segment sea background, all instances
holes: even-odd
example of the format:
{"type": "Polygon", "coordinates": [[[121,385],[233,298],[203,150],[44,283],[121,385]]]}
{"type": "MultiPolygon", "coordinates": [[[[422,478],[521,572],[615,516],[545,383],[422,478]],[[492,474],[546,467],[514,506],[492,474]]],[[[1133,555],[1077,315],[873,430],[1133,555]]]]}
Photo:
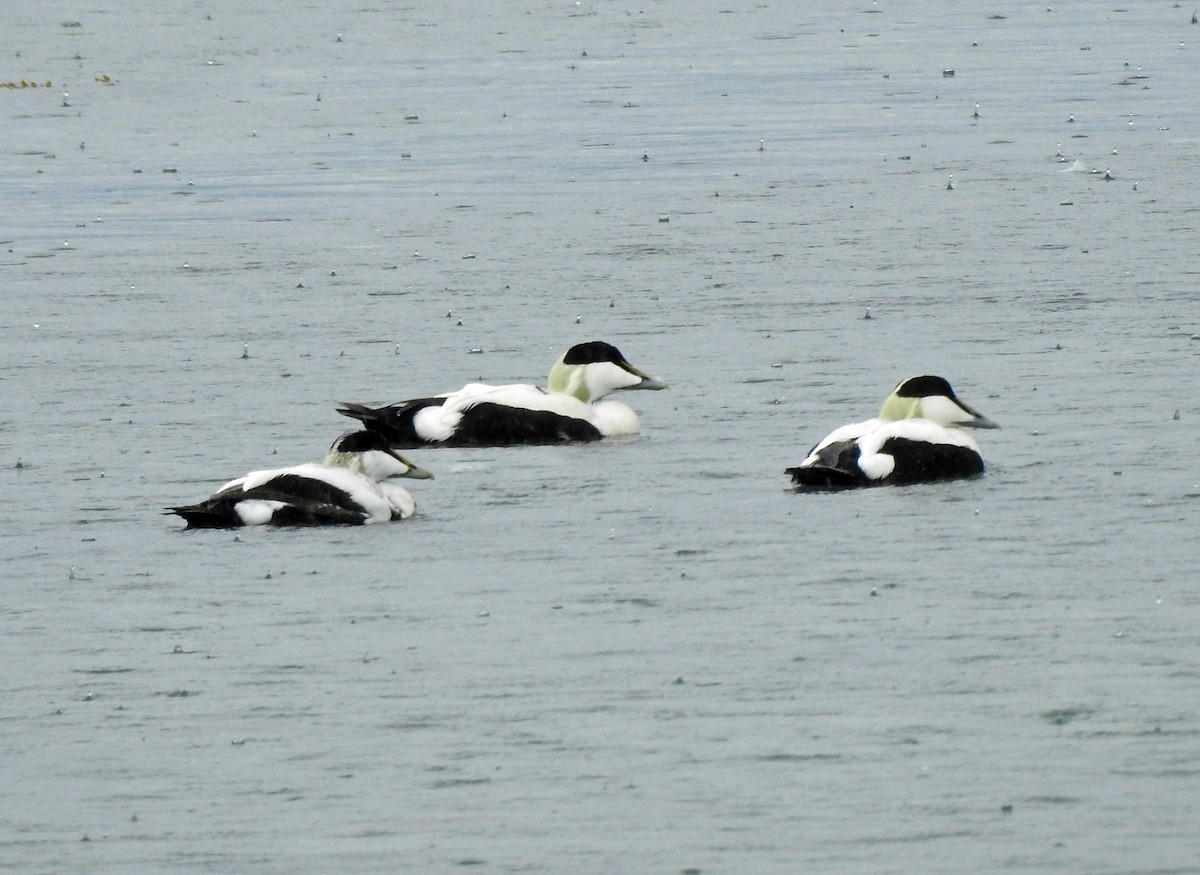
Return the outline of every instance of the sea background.
{"type": "Polygon", "coordinates": [[[1197,245],[1200,240],[1200,32],[1190,7],[1168,2],[816,2],[560,0],[270,3],[194,0],[84,5],[54,1],[0,6],[0,177],[2,181],[0,399],[0,870],[17,872],[944,873],[1200,873],[1200,660],[1197,245]],[[604,338],[672,388],[624,396],[643,418],[640,438],[588,446],[410,452],[437,480],[412,483],[419,513],[408,522],[355,529],[188,531],[163,508],[200,499],[245,470],[316,460],[351,422],[334,413],[337,400],[383,403],[484,381],[537,383],[567,345],[604,338]],[[834,426],[870,416],[901,377],[936,372],[1004,428],[979,435],[989,471],[976,481],[827,495],[794,495],[783,472],[834,426]]]}

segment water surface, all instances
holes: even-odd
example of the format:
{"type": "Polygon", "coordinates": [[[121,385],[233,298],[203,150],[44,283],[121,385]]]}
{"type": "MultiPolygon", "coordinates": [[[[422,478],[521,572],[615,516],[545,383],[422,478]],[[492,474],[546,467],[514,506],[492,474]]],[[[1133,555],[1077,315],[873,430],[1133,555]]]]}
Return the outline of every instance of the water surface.
{"type": "Polygon", "coordinates": [[[1190,10],[1165,4],[1007,4],[999,14],[935,2],[828,4],[421,3],[256,9],[217,0],[102,9],[17,5],[0,13],[10,49],[0,92],[0,165],[7,207],[0,231],[6,341],[0,349],[0,545],[4,577],[1,865],[13,871],[945,872],[1198,873],[1197,762],[1196,404],[1197,70],[1190,10]],[[672,389],[626,397],[643,416],[643,436],[602,446],[412,452],[438,479],[413,484],[420,510],[409,522],[356,530],[187,532],[161,508],[198,499],[247,469],[316,459],[349,422],[334,413],[335,401],[389,402],[474,381],[539,381],[564,346],[606,338],[672,389]],[[834,426],[870,415],[901,376],[937,372],[1004,429],[982,435],[989,472],[978,481],[827,496],[792,495],[783,472],[834,426]]]}

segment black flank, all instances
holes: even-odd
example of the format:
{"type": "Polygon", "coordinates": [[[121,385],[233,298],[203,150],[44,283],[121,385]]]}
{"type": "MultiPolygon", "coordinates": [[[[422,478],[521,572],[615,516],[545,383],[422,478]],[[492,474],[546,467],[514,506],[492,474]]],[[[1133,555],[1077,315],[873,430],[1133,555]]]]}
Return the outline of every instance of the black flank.
{"type": "Polygon", "coordinates": [[[972,449],[952,444],[933,443],[892,438],[884,442],[880,452],[894,456],[895,468],[887,479],[889,483],[904,484],[971,477],[983,474],[984,464],[980,455],[972,449]]]}
{"type": "Polygon", "coordinates": [[[454,446],[488,446],[530,444],[550,444],[597,441],[603,437],[600,431],[589,422],[544,410],[533,410],[491,403],[480,403],[466,410],[454,435],[444,444],[454,446]]]}

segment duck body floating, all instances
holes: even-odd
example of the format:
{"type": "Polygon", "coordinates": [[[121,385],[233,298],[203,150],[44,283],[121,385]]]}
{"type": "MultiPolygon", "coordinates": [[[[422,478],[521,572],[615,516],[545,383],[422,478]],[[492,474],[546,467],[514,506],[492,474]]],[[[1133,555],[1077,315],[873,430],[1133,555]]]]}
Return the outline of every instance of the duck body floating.
{"type": "Polygon", "coordinates": [[[627,361],[616,347],[600,340],[571,346],[551,369],[546,389],[526,384],[500,385],[470,383],[457,391],[376,408],[343,402],[337,412],[360,421],[366,429],[382,433],[393,446],[405,448],[433,445],[468,447],[549,444],[595,441],[607,437],[638,434],[641,425],[635,412],[625,404],[604,397],[617,390],[668,388],[666,383],[648,375],[627,361]]]}
{"type": "Polygon", "coordinates": [[[415,512],[415,502],[408,491],[393,481],[397,478],[430,479],[433,475],[395,452],[380,434],[358,430],[337,438],[322,464],[304,464],[291,467],[256,471],[226,483],[213,496],[198,504],[167,509],[185,519],[189,528],[222,528],[258,525],[290,526],[305,525],[359,525],[407,518],[415,512]]]}
{"type": "Polygon", "coordinates": [[[905,378],[885,401],[878,417],[836,429],[816,446],[799,466],[785,469],[797,488],[808,492],[881,485],[898,485],[974,477],[984,473],[984,463],[977,444],[963,428],[999,428],[997,424],[958,399],[946,379],[927,375],[905,378]]]}

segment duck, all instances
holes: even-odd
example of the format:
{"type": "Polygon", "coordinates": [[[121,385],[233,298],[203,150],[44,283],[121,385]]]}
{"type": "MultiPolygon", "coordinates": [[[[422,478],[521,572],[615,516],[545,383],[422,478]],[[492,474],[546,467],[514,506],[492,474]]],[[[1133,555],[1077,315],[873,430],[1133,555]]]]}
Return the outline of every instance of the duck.
{"type": "Polygon", "coordinates": [[[800,465],[786,469],[797,489],[807,491],[834,490],[857,487],[909,484],[979,476],[985,469],[978,445],[964,428],[994,429],[1000,426],[958,398],[946,378],[923,374],[903,379],[883,403],[878,417],[838,428],[817,444],[800,465]]]}
{"type": "Polygon", "coordinates": [[[640,433],[640,420],[629,406],[605,397],[616,390],[663,390],[668,385],[631,364],[615,346],[601,340],[572,345],[552,366],[545,389],[529,384],[493,385],[473,382],[454,392],[414,399],[378,408],[343,401],[336,410],[343,415],[359,420],[365,429],[380,432],[397,448],[428,446],[480,447],[585,442],[640,433]]]}
{"type": "Polygon", "coordinates": [[[332,444],[322,463],[254,471],[222,485],[213,496],[197,504],[168,508],[166,513],[180,515],[190,528],[222,528],[263,525],[282,526],[307,525],[360,525],[409,518],[415,511],[415,501],[408,491],[392,481],[397,478],[432,479],[433,474],[393,450],[381,434],[360,429],[341,435],[332,444]]]}

